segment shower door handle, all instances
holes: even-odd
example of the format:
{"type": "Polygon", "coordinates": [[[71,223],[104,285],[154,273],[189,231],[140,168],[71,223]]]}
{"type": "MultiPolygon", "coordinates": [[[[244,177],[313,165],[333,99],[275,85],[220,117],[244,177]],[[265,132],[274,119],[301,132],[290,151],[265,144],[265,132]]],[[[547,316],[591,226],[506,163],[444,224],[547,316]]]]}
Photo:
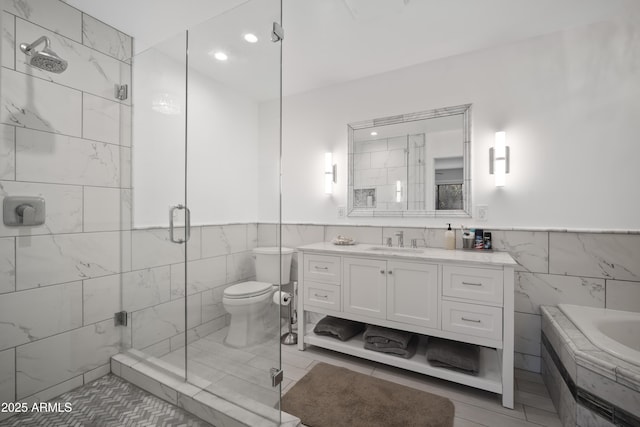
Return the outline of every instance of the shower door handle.
{"type": "Polygon", "coordinates": [[[190,238],[190,210],[185,206],[179,203],[178,205],[170,207],[169,220],[169,228],[170,238],[171,242],[181,244],[187,242],[190,238]],[[174,214],[176,210],[185,210],[185,239],[174,239],[174,214]]]}

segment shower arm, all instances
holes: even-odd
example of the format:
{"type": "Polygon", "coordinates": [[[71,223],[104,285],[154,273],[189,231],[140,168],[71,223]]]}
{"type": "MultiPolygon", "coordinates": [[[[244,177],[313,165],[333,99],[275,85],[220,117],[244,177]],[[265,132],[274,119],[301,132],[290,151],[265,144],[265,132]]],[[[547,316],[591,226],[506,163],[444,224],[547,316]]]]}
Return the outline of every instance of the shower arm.
{"type": "Polygon", "coordinates": [[[28,55],[31,55],[32,53],[33,48],[44,42],[47,49],[50,47],[50,41],[47,36],[42,36],[36,40],[32,43],[30,44],[22,43],[20,47],[23,52],[28,55]]]}

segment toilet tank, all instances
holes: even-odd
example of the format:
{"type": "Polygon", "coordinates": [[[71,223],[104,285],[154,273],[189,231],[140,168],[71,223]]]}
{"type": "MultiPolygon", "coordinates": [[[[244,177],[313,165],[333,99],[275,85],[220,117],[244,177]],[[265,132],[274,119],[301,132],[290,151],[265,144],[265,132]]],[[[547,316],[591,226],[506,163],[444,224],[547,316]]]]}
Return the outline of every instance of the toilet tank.
{"type": "Polygon", "coordinates": [[[282,247],[281,251],[282,253],[281,263],[282,271],[282,281],[280,281],[280,268],[279,264],[280,258],[280,247],[261,247],[252,249],[255,257],[256,281],[277,284],[287,284],[290,280],[290,273],[292,256],[294,249],[282,247]]]}

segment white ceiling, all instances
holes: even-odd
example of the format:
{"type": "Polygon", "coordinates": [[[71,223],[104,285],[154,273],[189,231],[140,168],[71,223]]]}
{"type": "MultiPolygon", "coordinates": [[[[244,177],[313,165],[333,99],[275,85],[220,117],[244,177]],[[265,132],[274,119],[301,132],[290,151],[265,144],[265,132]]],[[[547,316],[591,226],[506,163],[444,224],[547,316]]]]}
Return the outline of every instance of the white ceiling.
{"type": "MultiPolygon", "coordinates": [[[[639,0],[283,0],[283,24],[285,31],[283,50],[283,93],[288,95],[402,68],[431,60],[512,42],[637,11],[640,6],[639,0]]],[[[190,28],[241,4],[247,0],[111,0],[103,3],[92,0],[66,0],[72,5],[134,37],[137,53],[185,29],[190,28]]],[[[277,14],[279,0],[253,0],[210,24],[198,26],[199,32],[209,26],[213,37],[221,32],[221,23],[232,19],[240,29],[247,25],[237,21],[248,14],[239,13],[242,8],[251,9],[252,20],[264,17],[266,27],[277,14]]],[[[269,93],[256,93],[257,99],[265,99],[269,93]]],[[[245,81],[253,78],[244,75],[245,81]]]]}

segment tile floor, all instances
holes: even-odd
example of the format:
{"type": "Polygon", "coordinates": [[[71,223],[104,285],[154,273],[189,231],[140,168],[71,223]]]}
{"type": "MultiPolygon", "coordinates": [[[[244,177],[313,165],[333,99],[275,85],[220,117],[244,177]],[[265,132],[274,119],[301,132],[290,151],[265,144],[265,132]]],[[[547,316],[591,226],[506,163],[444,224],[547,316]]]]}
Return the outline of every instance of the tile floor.
{"type": "MultiPolygon", "coordinates": [[[[534,427],[538,426],[560,427],[561,423],[540,375],[526,371],[515,370],[516,382],[515,406],[513,410],[502,407],[499,395],[350,356],[316,347],[309,347],[304,351],[298,351],[297,346],[286,346],[282,345],[282,366],[285,378],[282,384],[283,395],[319,361],[325,362],[443,396],[451,399],[456,408],[455,427],[488,426],[514,427],[523,426],[534,427]]],[[[206,389],[222,397],[241,393],[269,406],[276,405],[278,395],[269,383],[269,367],[276,366],[277,348],[272,342],[241,349],[232,349],[223,344],[226,328],[190,344],[190,371],[211,383],[206,389]]],[[[162,360],[172,363],[183,363],[184,349],[165,355],[162,360]]]]}
{"type": "Polygon", "coordinates": [[[516,381],[515,406],[513,410],[502,407],[499,395],[484,391],[373,362],[316,347],[310,347],[301,353],[296,346],[282,346],[282,361],[285,378],[289,380],[283,391],[283,395],[319,361],[339,366],[449,398],[455,404],[455,414],[454,427],[476,427],[480,426],[493,427],[537,427],[541,426],[561,427],[560,421],[540,374],[515,369],[516,381]]]}
{"type": "Polygon", "coordinates": [[[109,374],[74,390],[63,394],[50,402],[54,403],[58,402],[63,409],[65,404],[70,404],[70,412],[61,411],[41,412],[27,412],[16,415],[0,423],[0,427],[68,427],[72,426],[95,427],[116,427],[131,426],[142,427],[161,426],[214,427],[183,410],[152,395],[114,375],[109,374]]]}

